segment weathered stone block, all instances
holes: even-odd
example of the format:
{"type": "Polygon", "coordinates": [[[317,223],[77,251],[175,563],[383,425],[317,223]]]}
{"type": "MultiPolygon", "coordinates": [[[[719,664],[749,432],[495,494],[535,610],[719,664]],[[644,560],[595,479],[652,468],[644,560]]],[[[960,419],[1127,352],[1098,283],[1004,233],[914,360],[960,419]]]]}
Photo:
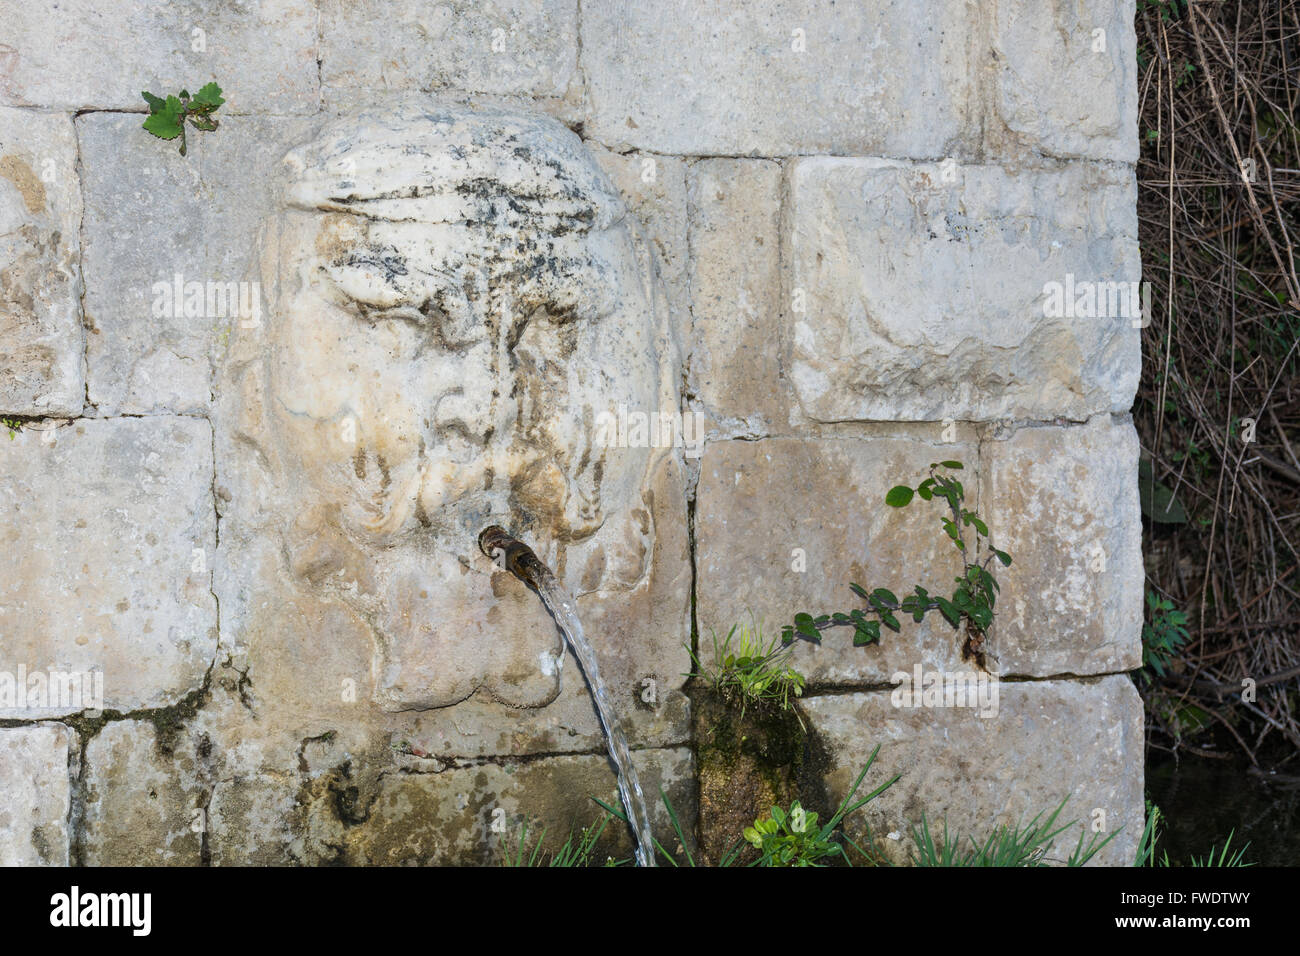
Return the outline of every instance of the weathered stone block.
{"type": "Polygon", "coordinates": [[[283,866],[289,863],[319,862],[315,860],[306,861],[297,855],[301,852],[293,829],[299,781],[285,772],[275,775],[263,774],[250,778],[239,778],[218,783],[213,790],[208,810],[211,862],[213,866],[283,866]]]}
{"type": "Polygon", "coordinates": [[[457,0],[435,5],[409,0],[398,2],[321,0],[322,55],[321,73],[324,86],[435,91],[447,89],[481,93],[563,99],[578,96],[577,55],[577,0],[507,0],[493,5],[457,0]]]}
{"type": "Polygon", "coordinates": [[[77,171],[77,144],[71,120],[64,115],[0,108],[0,412],[36,416],[79,415],[84,404],[84,340],[81,315],[80,229],[83,205],[77,171]]]}
{"type": "Polygon", "coordinates": [[[69,751],[73,734],[59,723],[0,729],[0,826],[0,866],[68,865],[70,792],[69,751]]]}
{"type": "Polygon", "coordinates": [[[997,0],[985,14],[990,17],[994,73],[993,115],[986,127],[987,146],[995,153],[1021,147],[1055,156],[1093,158],[1135,163],[1139,157],[1137,69],[1134,0],[1092,0],[1079,4],[1052,4],[1031,0],[997,0]]]}
{"type": "Polygon", "coordinates": [[[987,502],[987,517],[998,547],[1012,555],[1013,564],[997,573],[1003,599],[991,638],[999,673],[1047,675],[1063,673],[1088,674],[1128,670],[1141,666],[1144,574],[1137,478],[1138,438],[1132,422],[1101,415],[1080,427],[1022,427],[1005,440],[986,443],[989,461],[981,499],[987,502]]]}
{"type": "Polygon", "coordinates": [[[220,115],[242,112],[279,114],[314,111],[318,95],[316,55],[316,4],[310,0],[254,0],[248,3],[212,4],[190,0],[161,4],[127,4],[109,0],[65,0],[57,4],[12,4],[6,7],[6,55],[0,70],[0,102],[11,105],[32,105],[67,109],[144,109],[142,89],[161,95],[176,94],[181,84],[193,91],[212,79],[222,84],[227,102],[220,115]]]}
{"type": "Polygon", "coordinates": [[[822,158],[796,161],[791,178],[790,277],[793,319],[790,373],[804,417],[817,421],[1030,418],[1085,418],[1097,411],[1126,411],[1133,401],[1140,369],[1139,320],[1120,306],[1136,309],[1140,264],[1136,235],[1135,183],[1130,171],[1080,164],[1053,171],[1010,171],[995,167],[822,158]],[[1057,283],[1076,309],[1052,299],[1050,283],[1057,283]]]}
{"type": "Polygon", "coordinates": [[[835,765],[827,777],[834,801],[842,800],[877,744],[881,750],[859,793],[860,797],[900,772],[901,779],[847,822],[846,833],[864,846],[864,829],[869,829],[875,846],[896,862],[905,861],[912,846],[911,831],[924,813],[937,842],[945,824],[966,844],[971,836],[982,842],[997,824],[1026,824],[1040,811],[1044,818],[1068,797],[1056,825],[1078,820],[1078,824],[1058,837],[1052,859],[1063,863],[1074,849],[1082,826],[1102,836],[1123,829],[1089,865],[1132,866],[1144,824],[1143,765],[1143,706],[1129,677],[1117,675],[1089,681],[1053,681],[998,684],[997,716],[980,717],[974,708],[894,707],[889,691],[810,698],[803,705],[822,744],[832,753],[835,765]]]}
{"type": "MultiPolygon", "coordinates": [[[[800,611],[815,615],[862,606],[848,585],[855,582],[870,590],[884,586],[902,597],[918,583],[932,591],[949,588],[961,569],[959,554],[941,529],[939,503],[918,500],[904,510],[885,506],[884,495],[893,485],[920,481],[932,461],[958,459],[974,467],[977,447],[967,431],[954,444],[923,438],[813,439],[781,438],[710,443],[703,456],[696,508],[697,615],[700,628],[700,652],[711,661],[713,632],[722,639],[734,623],[748,623],[751,615],[773,636],[800,611]]],[[[854,648],[850,627],[825,630],[820,647],[797,641],[792,664],[814,684],[883,683],[899,670],[911,671],[914,666],[953,668],[961,666],[960,639],[936,612],[917,624],[905,617],[899,634],[886,629],[879,644],[854,648]]],[[[977,492],[973,475],[965,480],[972,500],[977,492]]]]}
{"type": "MultiPolygon", "coordinates": [[[[86,201],[84,266],[89,400],[102,415],[143,414],[161,411],[193,413],[205,410],[211,400],[210,321],[205,315],[206,301],[188,316],[172,294],[177,274],[183,283],[209,279],[204,263],[206,209],[199,156],[205,146],[202,135],[193,135],[188,158],[181,158],[173,145],[156,140],[139,129],[139,117],[89,113],[78,119],[86,201]]],[[[224,128],[209,136],[227,135],[224,128]]]]}
{"type": "Polygon", "coordinates": [[[90,113],[78,120],[86,182],[85,261],[89,339],[89,398],[101,414],[206,413],[213,401],[213,365],[225,351],[232,325],[260,323],[266,293],[256,272],[249,270],[259,227],[278,198],[280,160],[289,146],[305,138],[314,127],[313,119],[246,117],[211,134],[192,135],[186,159],[140,132],[135,118],[90,113]]]}
{"type": "MultiPolygon", "coordinates": [[[[527,823],[530,849],[546,828],[543,859],[548,861],[572,829],[575,835],[603,815],[591,796],[619,807],[613,769],[605,755],[576,755],[516,763],[473,765],[436,773],[401,773],[385,775],[367,808],[365,824],[348,830],[348,861],[368,865],[498,865],[518,853],[521,826],[527,823]]],[[[632,758],[645,793],[655,839],[681,859],[685,859],[659,793],[661,787],[668,794],[689,841],[695,817],[694,766],[689,748],[635,751],[632,758]]],[[[629,859],[634,851],[629,829],[615,818],[605,829],[592,860],[599,866],[608,858],[629,859]]]]}
{"type": "Polygon", "coordinates": [[[187,734],[175,736],[147,721],[124,720],[109,723],[85,745],[84,798],[81,846],[85,866],[198,866],[201,862],[211,785],[205,781],[204,755],[187,734]]]}
{"type": "Polygon", "coordinates": [[[587,133],[611,147],[629,146],[666,153],[775,155],[822,152],[929,157],[944,155],[966,129],[971,113],[971,14],[960,0],[928,0],[924,2],[823,5],[816,12],[793,0],[724,7],[685,0],[638,5],[598,0],[582,3],[582,67],[588,79],[591,120],[587,133]]]}
{"type": "Polygon", "coordinates": [[[693,325],[689,363],[692,385],[707,414],[723,427],[749,433],[762,433],[788,422],[790,397],[780,364],[785,309],[781,300],[780,262],[781,166],[766,160],[713,159],[700,161],[692,167],[690,195],[692,215],[690,241],[693,263],[691,278],[693,325]]]}
{"type": "Polygon", "coordinates": [[[11,517],[0,529],[0,617],[4,622],[3,671],[46,675],[45,705],[30,692],[24,707],[17,699],[0,708],[0,717],[53,715],[98,709],[100,702],[85,689],[102,679],[102,708],[124,710],[165,706],[200,684],[216,647],[216,612],[208,568],[215,544],[215,518],[210,491],[213,472],[210,425],[204,420],[159,417],[146,419],[82,420],[49,434],[26,430],[0,445],[0,500],[11,517]],[[55,674],[81,676],[79,694],[55,674]]]}
{"type": "Polygon", "coordinates": [[[637,225],[644,229],[653,248],[679,343],[684,350],[688,347],[691,326],[690,277],[688,234],[688,164],[677,157],[632,152],[627,154],[615,153],[591,140],[584,144],[621,195],[637,225]]]}

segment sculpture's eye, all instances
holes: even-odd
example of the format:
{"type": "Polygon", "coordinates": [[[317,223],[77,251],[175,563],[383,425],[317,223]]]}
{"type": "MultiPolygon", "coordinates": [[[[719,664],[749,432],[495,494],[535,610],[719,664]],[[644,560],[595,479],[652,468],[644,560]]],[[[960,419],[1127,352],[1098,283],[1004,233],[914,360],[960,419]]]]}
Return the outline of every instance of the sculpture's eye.
{"type": "Polygon", "coordinates": [[[485,335],[484,329],[474,316],[461,310],[447,312],[431,297],[418,305],[403,304],[386,308],[380,308],[354,303],[364,321],[372,327],[380,325],[403,328],[420,338],[420,348],[432,347],[446,352],[457,352],[470,347],[483,339],[485,335]]]}
{"type": "Polygon", "coordinates": [[[437,341],[437,333],[432,330],[424,316],[415,308],[404,306],[380,309],[360,306],[360,316],[363,323],[364,334],[396,359],[414,359],[437,341]]]}

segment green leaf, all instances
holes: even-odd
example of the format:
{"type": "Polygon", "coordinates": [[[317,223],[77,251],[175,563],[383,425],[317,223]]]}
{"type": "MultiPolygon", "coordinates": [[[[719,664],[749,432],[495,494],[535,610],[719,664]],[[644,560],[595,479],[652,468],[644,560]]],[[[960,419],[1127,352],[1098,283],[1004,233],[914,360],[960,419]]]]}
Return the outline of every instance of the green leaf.
{"type": "Polygon", "coordinates": [[[1155,523],[1170,524],[1188,523],[1189,517],[1184,507],[1175,497],[1174,492],[1166,486],[1154,480],[1151,462],[1146,459],[1141,459],[1138,466],[1139,480],[1139,496],[1142,513],[1155,523]]]}
{"type": "Polygon", "coordinates": [[[968,612],[974,607],[974,603],[970,594],[964,586],[956,589],[953,595],[953,602],[961,609],[968,612]]]}
{"type": "Polygon", "coordinates": [[[220,106],[225,102],[220,86],[215,82],[210,82],[201,87],[193,98],[191,103],[206,107],[210,110],[220,106]]]}
{"type": "Polygon", "coordinates": [[[893,605],[898,604],[898,600],[892,592],[884,588],[877,588],[873,593],[874,597],[878,598],[881,602],[893,605]]]}
{"type": "Polygon", "coordinates": [[[890,489],[885,498],[886,504],[893,507],[902,507],[907,505],[911,501],[915,491],[909,486],[898,485],[890,489]]]}
{"type": "Polygon", "coordinates": [[[970,517],[971,523],[981,535],[987,538],[989,532],[986,524],[976,515],[972,514],[970,517]]]}
{"type": "Polygon", "coordinates": [[[869,599],[869,594],[861,585],[854,583],[850,583],[849,587],[858,596],[865,600],[869,599]]]}
{"type": "Polygon", "coordinates": [[[181,132],[181,104],[178,98],[170,95],[162,107],[147,117],[143,124],[144,129],[157,137],[168,140],[176,138],[181,132]]]}
{"type": "Polygon", "coordinates": [[[995,548],[991,548],[993,553],[1004,566],[1009,566],[1012,562],[1011,557],[1006,553],[995,548]]]}
{"type": "Polygon", "coordinates": [[[942,597],[936,596],[934,599],[944,617],[953,627],[957,627],[960,623],[961,617],[961,612],[954,604],[942,597]]]}
{"type": "Polygon", "coordinates": [[[818,631],[811,616],[805,613],[796,614],[795,621],[795,626],[800,635],[815,642],[820,642],[820,636],[818,631]]]}
{"type": "Polygon", "coordinates": [[[141,95],[149,106],[151,112],[157,112],[166,106],[165,100],[148,92],[142,91],[141,95]]]}
{"type": "Polygon", "coordinates": [[[964,468],[961,462],[953,460],[948,460],[940,463],[943,467],[955,470],[960,470],[964,468]]]}
{"type": "Polygon", "coordinates": [[[892,630],[896,632],[900,631],[900,625],[897,618],[890,612],[886,610],[880,610],[881,621],[892,630]]]}
{"type": "Polygon", "coordinates": [[[855,631],[854,640],[854,646],[863,646],[878,641],[880,636],[880,626],[879,622],[873,621],[864,621],[859,623],[855,631]]]}

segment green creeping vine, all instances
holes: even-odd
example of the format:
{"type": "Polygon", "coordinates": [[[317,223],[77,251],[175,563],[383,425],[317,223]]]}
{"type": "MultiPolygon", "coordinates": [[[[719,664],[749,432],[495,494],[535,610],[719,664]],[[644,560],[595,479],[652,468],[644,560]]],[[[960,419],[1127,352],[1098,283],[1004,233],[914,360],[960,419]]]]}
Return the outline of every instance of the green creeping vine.
{"type": "Polygon", "coordinates": [[[820,631],[830,627],[845,626],[854,628],[854,646],[865,646],[879,641],[882,625],[898,633],[901,627],[896,612],[911,616],[918,624],[930,610],[938,610],[954,629],[964,629],[963,659],[973,659],[982,669],[985,665],[984,641],[993,620],[998,583],[988,568],[995,558],[1005,566],[1012,564],[1010,555],[990,545],[988,526],[975,512],[964,507],[965,493],[961,481],[939,470],[956,471],[964,467],[957,460],[930,464],[928,477],[915,488],[904,485],[893,486],[885,496],[886,505],[898,508],[907,506],[917,496],[926,501],[945,499],[951,516],[940,519],[945,532],[962,555],[963,571],[950,598],[931,593],[920,585],[900,601],[895,594],[882,586],[871,591],[853,582],[849,587],[868,607],[816,616],[806,613],[795,614],[793,623],[782,628],[782,641],[788,646],[798,637],[820,644],[820,631]],[[973,546],[966,539],[967,528],[974,530],[973,546]]]}

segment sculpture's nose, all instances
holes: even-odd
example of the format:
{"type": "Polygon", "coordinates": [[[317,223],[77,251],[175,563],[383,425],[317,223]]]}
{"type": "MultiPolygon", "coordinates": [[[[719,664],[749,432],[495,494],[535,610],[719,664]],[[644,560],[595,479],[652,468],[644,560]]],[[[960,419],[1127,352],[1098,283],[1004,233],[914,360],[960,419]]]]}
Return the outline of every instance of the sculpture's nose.
{"type": "Polygon", "coordinates": [[[485,448],[495,437],[507,435],[513,422],[515,404],[491,367],[489,350],[486,343],[465,353],[460,359],[441,370],[440,395],[436,400],[430,424],[438,444],[453,444],[458,441],[485,448]]]}

